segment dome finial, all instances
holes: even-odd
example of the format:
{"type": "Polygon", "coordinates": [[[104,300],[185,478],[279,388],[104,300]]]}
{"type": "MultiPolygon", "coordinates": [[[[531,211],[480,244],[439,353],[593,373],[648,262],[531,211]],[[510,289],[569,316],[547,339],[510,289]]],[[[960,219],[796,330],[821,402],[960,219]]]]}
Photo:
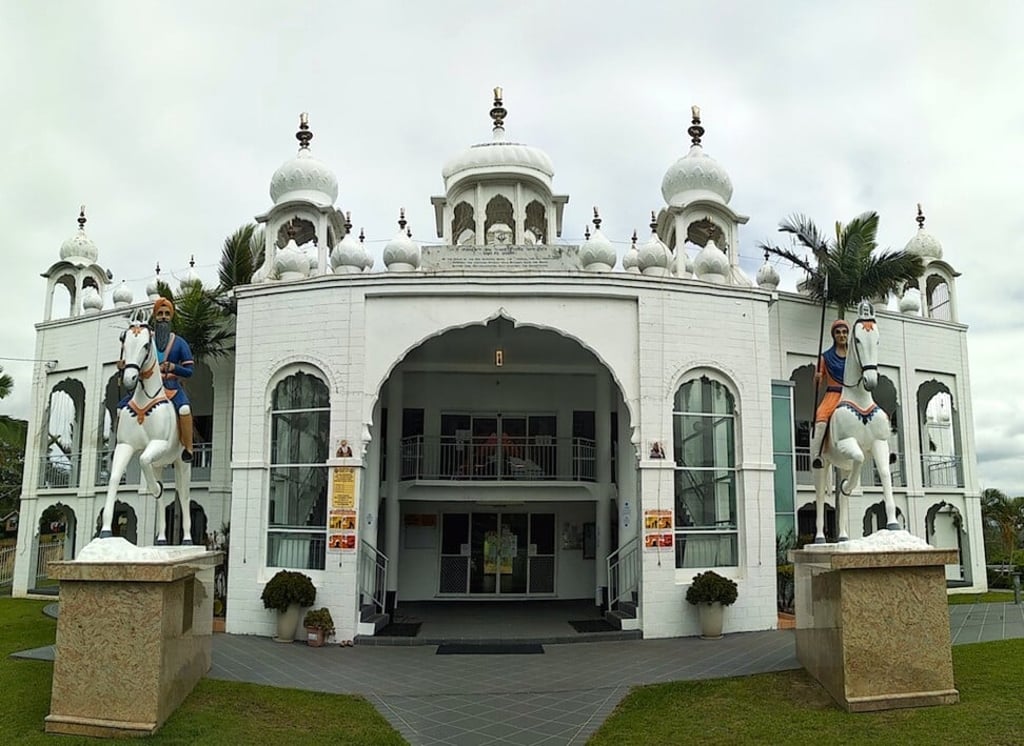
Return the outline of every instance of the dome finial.
{"type": "Polygon", "coordinates": [[[84,228],[87,221],[85,214],[85,206],[84,204],[80,206],[80,214],[77,220],[80,231],[84,231],[84,228]]]}
{"type": "Polygon", "coordinates": [[[351,211],[346,211],[345,216],[345,220],[344,225],[346,229],[346,236],[350,233],[352,228],[351,215],[351,211]]]}
{"type": "Polygon", "coordinates": [[[636,243],[638,239],[637,229],[634,229],[632,235],[631,239],[632,247],[634,250],[636,247],[636,243]]]}
{"type": "Polygon", "coordinates": [[[585,225],[585,231],[584,235],[585,239],[589,241],[591,237],[591,234],[589,229],[589,225],[585,225]]]}
{"type": "Polygon", "coordinates": [[[300,120],[299,131],[295,134],[296,138],[300,143],[300,149],[308,150],[310,141],[313,139],[313,133],[309,130],[308,115],[307,111],[300,114],[300,120]]]}
{"type": "Polygon", "coordinates": [[[405,211],[403,206],[400,210],[400,217],[398,222],[399,228],[405,230],[407,223],[405,216],[405,211]]]}
{"type": "Polygon", "coordinates": [[[919,230],[924,230],[925,218],[923,212],[921,203],[917,203],[917,214],[916,221],[918,224],[919,230]]]}
{"type": "Polygon", "coordinates": [[[594,206],[593,211],[594,216],[593,218],[593,222],[595,229],[599,229],[602,221],[599,215],[598,207],[594,206]]]}
{"type": "Polygon", "coordinates": [[[493,107],[489,113],[493,121],[493,131],[497,133],[504,130],[504,120],[508,113],[503,104],[503,92],[502,87],[498,86],[493,89],[494,96],[493,107]]]}
{"type": "Polygon", "coordinates": [[[155,267],[155,274],[158,279],[161,272],[161,268],[159,263],[158,261],[155,267]]]}
{"type": "Polygon", "coordinates": [[[190,254],[190,258],[189,265],[190,269],[194,269],[195,264],[194,255],[195,254],[191,255],[190,254]]]}
{"type": "Polygon", "coordinates": [[[694,104],[691,108],[692,120],[691,125],[687,131],[691,138],[691,144],[697,146],[701,145],[701,138],[705,131],[701,124],[700,107],[694,104]]]}
{"type": "Polygon", "coordinates": [[[365,237],[364,228],[361,228],[359,236],[359,240],[361,244],[365,242],[365,237]]]}
{"type": "Polygon", "coordinates": [[[656,233],[657,223],[656,213],[653,209],[651,212],[651,219],[650,226],[652,233],[656,233]]]}

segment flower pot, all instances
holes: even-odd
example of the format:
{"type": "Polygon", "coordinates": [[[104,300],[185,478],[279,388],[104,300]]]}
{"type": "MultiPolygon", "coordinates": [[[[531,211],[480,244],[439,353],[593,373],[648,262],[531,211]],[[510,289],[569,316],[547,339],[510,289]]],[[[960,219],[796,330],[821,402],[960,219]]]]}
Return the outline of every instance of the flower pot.
{"type": "Polygon", "coordinates": [[[714,602],[712,603],[702,603],[698,605],[701,634],[702,639],[722,639],[723,615],[724,608],[720,602],[714,602]]]}
{"type": "Polygon", "coordinates": [[[293,642],[299,624],[301,613],[301,609],[298,604],[291,604],[285,612],[279,612],[277,623],[277,635],[274,639],[279,642],[293,642]]]}
{"type": "Polygon", "coordinates": [[[323,629],[306,627],[306,641],[308,646],[315,647],[320,647],[324,645],[326,637],[323,629]]]}

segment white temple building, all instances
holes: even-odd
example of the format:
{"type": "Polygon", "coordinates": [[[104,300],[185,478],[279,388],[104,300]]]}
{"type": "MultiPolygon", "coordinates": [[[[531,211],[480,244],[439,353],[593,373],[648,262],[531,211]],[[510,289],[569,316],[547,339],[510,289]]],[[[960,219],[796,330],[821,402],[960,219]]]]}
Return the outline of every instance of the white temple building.
{"type": "MultiPolygon", "coordinates": [[[[229,632],[271,636],[275,614],[263,608],[259,591],[280,568],[302,570],[316,582],[319,605],[330,607],[341,640],[375,632],[366,611],[389,613],[409,601],[592,599],[648,638],[696,635],[698,614],[683,598],[695,573],[711,568],[739,583],[739,600],[725,612],[725,631],[763,630],[777,626],[776,550],[814,532],[809,435],[821,309],[810,297],[779,289],[779,273],[767,260],[752,280],[739,268],[740,214],[727,170],[703,150],[705,129],[695,106],[688,150],[663,173],[661,207],[620,258],[595,208],[592,229],[578,247],[560,241],[566,202],[548,154],[507,137],[501,90],[495,89],[491,137],[451,157],[441,169],[441,194],[433,197],[435,243],[414,241],[403,213],[378,265],[352,231],[332,169],[313,156],[309,123],[301,119],[298,154],[272,173],[269,205],[253,205],[266,238],[265,259],[249,285],[237,287],[234,352],[199,364],[187,387],[193,403],[197,447],[190,507],[196,542],[230,524],[226,627],[229,632]]],[[[48,271],[44,315],[37,328],[35,368],[14,594],[29,595],[44,576],[46,559],[73,558],[96,534],[106,488],[119,388],[118,339],[130,311],[151,306],[156,280],[140,299],[101,266],[102,253],[86,235],[84,213],[48,271]],[[40,520],[57,512],[68,528],[57,557],[47,543],[40,520]]],[[[987,587],[964,324],[958,322],[955,272],[922,217],[906,248],[926,259],[925,275],[879,312],[881,383],[874,396],[891,418],[895,497],[902,526],[935,546],[957,548],[961,561],[946,568],[950,589],[977,592],[987,587]]],[[[119,488],[114,531],[142,546],[153,542],[156,512],[135,462],[119,488]]],[[[884,525],[881,489],[869,462],[862,493],[852,498],[854,538],[884,525]]]]}

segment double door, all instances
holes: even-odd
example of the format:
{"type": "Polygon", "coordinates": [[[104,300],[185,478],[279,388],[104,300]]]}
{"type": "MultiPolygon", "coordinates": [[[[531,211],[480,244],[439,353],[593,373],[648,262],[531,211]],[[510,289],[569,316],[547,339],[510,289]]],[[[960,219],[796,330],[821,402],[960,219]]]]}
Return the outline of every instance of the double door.
{"type": "Polygon", "coordinates": [[[554,594],[555,546],[555,517],[553,513],[510,512],[467,512],[463,513],[444,513],[442,517],[441,550],[438,590],[439,595],[489,596],[508,595],[514,596],[549,595],[554,594]]]}

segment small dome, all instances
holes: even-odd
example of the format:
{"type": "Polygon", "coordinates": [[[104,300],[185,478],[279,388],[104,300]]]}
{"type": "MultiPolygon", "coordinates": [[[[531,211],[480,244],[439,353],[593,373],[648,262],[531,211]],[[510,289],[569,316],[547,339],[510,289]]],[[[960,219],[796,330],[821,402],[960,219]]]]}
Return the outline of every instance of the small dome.
{"type": "Polygon", "coordinates": [[[638,266],[642,275],[657,276],[667,276],[670,272],[672,258],[670,250],[660,239],[656,230],[657,225],[655,213],[652,211],[651,235],[647,242],[640,247],[638,254],[638,266]]]}
{"type": "Polygon", "coordinates": [[[350,213],[346,213],[345,227],[346,231],[345,235],[332,250],[330,260],[333,271],[338,274],[363,272],[367,267],[366,263],[369,258],[364,245],[354,237],[351,231],[352,227],[350,213]]]}
{"type": "Polygon", "coordinates": [[[84,227],[87,222],[83,204],[78,220],[79,227],[76,234],[64,241],[60,249],[60,259],[80,265],[94,264],[98,257],[98,249],[85,232],[84,227]]]}
{"type": "Polygon", "coordinates": [[[503,106],[501,88],[494,88],[494,104],[490,114],[494,123],[492,141],[471,146],[448,161],[442,169],[442,176],[448,189],[464,176],[470,176],[480,172],[507,171],[531,174],[549,187],[555,171],[550,158],[540,149],[523,144],[507,141],[505,137],[504,121],[507,111],[503,106]]]}
{"type": "Polygon", "coordinates": [[[636,274],[640,274],[639,261],[639,252],[637,248],[637,243],[638,237],[635,229],[631,239],[631,245],[622,259],[623,270],[628,273],[636,274]]]}
{"type": "Polygon", "coordinates": [[[780,276],[776,268],[769,262],[768,253],[766,252],[764,262],[758,270],[756,277],[756,282],[758,286],[764,289],[773,291],[777,289],[780,281],[780,276]]]}
{"type": "Polygon", "coordinates": [[[189,268],[185,273],[183,278],[179,281],[179,287],[183,290],[188,287],[202,284],[201,279],[195,269],[194,255],[190,257],[189,268]]]}
{"type": "Polygon", "coordinates": [[[147,298],[151,301],[154,301],[160,297],[159,289],[160,275],[161,270],[158,262],[155,269],[154,278],[147,284],[146,289],[147,298]]]}
{"type": "Polygon", "coordinates": [[[672,206],[682,206],[699,199],[707,199],[725,204],[729,204],[733,191],[733,186],[727,173],[719,163],[704,153],[701,142],[704,129],[701,125],[699,108],[694,105],[692,125],[687,131],[691,136],[691,147],[689,152],[670,167],[663,178],[662,193],[666,203],[672,206]]]}
{"type": "Polygon", "coordinates": [[[383,251],[383,261],[388,270],[393,272],[414,271],[420,267],[420,248],[417,243],[412,240],[410,233],[406,227],[404,208],[400,211],[399,230],[395,237],[385,247],[383,251]]]}
{"type": "Polygon", "coordinates": [[[600,230],[601,219],[595,206],[593,222],[595,229],[592,235],[586,230],[586,239],[579,249],[580,263],[584,270],[596,272],[600,271],[609,272],[615,264],[617,259],[617,254],[611,243],[600,230]]]}
{"type": "Polygon", "coordinates": [[[333,205],[338,195],[338,184],[336,176],[325,164],[312,157],[309,147],[313,134],[309,129],[307,116],[304,112],[300,118],[300,130],[295,134],[300,143],[300,148],[296,157],[284,163],[273,175],[270,185],[270,197],[276,205],[293,200],[303,200],[322,206],[333,205]]]}
{"type": "Polygon", "coordinates": [[[114,307],[118,308],[127,306],[132,304],[133,300],[133,293],[131,289],[123,279],[119,286],[113,291],[112,298],[114,307]]]}
{"type": "Polygon", "coordinates": [[[941,243],[933,236],[924,230],[925,217],[920,204],[918,204],[918,214],[916,220],[918,224],[918,231],[915,235],[906,245],[904,249],[908,254],[917,255],[926,261],[942,259],[943,251],[941,243]]]}
{"type": "Polygon", "coordinates": [[[297,246],[294,238],[290,238],[286,246],[276,252],[273,264],[275,274],[281,281],[291,281],[305,279],[310,275],[310,259],[306,252],[297,246]]]}
{"type": "Polygon", "coordinates": [[[699,280],[716,283],[725,283],[729,272],[729,262],[727,257],[717,246],[714,241],[709,239],[694,261],[694,272],[699,280]]]}
{"type": "Polygon", "coordinates": [[[922,307],[921,298],[921,293],[918,288],[911,287],[906,288],[899,302],[899,309],[901,313],[909,315],[919,315],[922,307]]]}
{"type": "Polygon", "coordinates": [[[97,289],[91,285],[87,285],[83,288],[82,295],[82,306],[85,313],[98,313],[103,307],[103,300],[97,289]]]}

